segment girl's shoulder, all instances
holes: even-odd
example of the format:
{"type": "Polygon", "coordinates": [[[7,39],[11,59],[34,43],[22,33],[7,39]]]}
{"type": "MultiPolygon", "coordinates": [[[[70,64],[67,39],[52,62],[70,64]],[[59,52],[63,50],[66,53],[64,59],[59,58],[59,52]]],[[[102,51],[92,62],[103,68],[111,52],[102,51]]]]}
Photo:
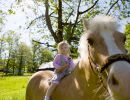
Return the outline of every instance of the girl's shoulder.
{"type": "Polygon", "coordinates": [[[62,55],[62,54],[56,54],[55,57],[63,56],[62,55]]]}
{"type": "Polygon", "coordinates": [[[58,54],[55,56],[61,59],[67,59],[68,57],[62,54],[58,54]]]}
{"type": "Polygon", "coordinates": [[[65,57],[61,54],[56,54],[55,57],[58,58],[65,57]]]}

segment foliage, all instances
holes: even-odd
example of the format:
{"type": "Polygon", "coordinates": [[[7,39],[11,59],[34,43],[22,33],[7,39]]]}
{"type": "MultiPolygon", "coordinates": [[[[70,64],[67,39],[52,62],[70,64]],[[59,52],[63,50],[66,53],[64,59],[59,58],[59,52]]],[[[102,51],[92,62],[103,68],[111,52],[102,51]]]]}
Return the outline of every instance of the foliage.
{"type": "Polygon", "coordinates": [[[0,12],[0,32],[3,26],[4,26],[5,20],[5,14],[6,16],[5,11],[4,13],[1,9],[0,12]]]}
{"type": "Polygon", "coordinates": [[[1,59],[3,55],[2,51],[3,53],[5,49],[5,36],[3,35],[1,35],[0,40],[0,59],[1,59]]]}
{"type": "Polygon", "coordinates": [[[53,56],[51,55],[53,55],[51,51],[47,49],[45,49],[43,48],[41,52],[42,57],[41,55],[41,61],[44,62],[48,62],[53,60],[53,56]]]}
{"type": "Polygon", "coordinates": [[[0,69],[3,69],[3,65],[4,67],[5,60],[1,59],[0,60],[0,69]]]}
{"type": "Polygon", "coordinates": [[[52,57],[53,54],[48,49],[41,47],[43,46],[38,43],[34,42],[33,41],[33,45],[32,48],[24,43],[22,42],[18,42],[18,38],[19,39],[15,34],[15,32],[10,30],[6,35],[3,36],[5,37],[1,37],[1,42],[0,40],[1,46],[2,48],[0,49],[1,53],[0,51],[1,56],[0,63],[0,69],[3,69],[7,71],[5,71],[6,75],[10,72],[14,75],[23,75],[25,71],[31,72],[35,72],[36,70],[42,63],[52,61],[53,58],[52,57]],[[5,57],[4,54],[2,54],[2,52],[7,51],[8,49],[8,53],[5,53],[5,57]]]}
{"type": "Polygon", "coordinates": [[[22,71],[25,66],[27,67],[28,66],[28,62],[29,64],[32,59],[32,53],[30,47],[29,47],[24,43],[20,43],[22,44],[19,44],[17,56],[17,60],[16,61],[18,65],[17,67],[18,69],[18,75],[22,75],[22,71]]]}
{"type": "Polygon", "coordinates": [[[29,63],[33,65],[29,67],[27,67],[27,69],[30,73],[31,72],[35,72],[36,70],[42,63],[52,61],[53,59],[53,54],[50,50],[45,47],[42,47],[44,46],[40,44],[35,41],[31,42],[33,43],[32,46],[32,61],[31,59],[32,63],[29,63]]]}
{"type": "MultiPolygon", "coordinates": [[[[45,8],[45,12],[42,17],[39,17],[39,19],[42,18],[44,19],[43,24],[45,24],[47,29],[50,33],[56,43],[56,44],[63,40],[67,40],[70,45],[72,45],[72,51],[73,55],[77,54],[78,43],[80,35],[84,32],[83,31],[81,20],[84,16],[85,17],[88,19],[89,19],[99,14],[103,14],[108,15],[117,16],[117,18],[121,19],[129,17],[129,13],[130,13],[129,9],[129,5],[130,3],[128,1],[116,0],[110,0],[106,1],[100,0],[76,0],[78,1],[72,0],[48,0],[40,1],[42,0],[37,0],[37,2],[44,2],[45,5],[43,5],[45,8]],[[76,46],[73,46],[74,45],[76,46]]],[[[73,56],[75,57],[77,56],[73,56]]]]}
{"type": "Polygon", "coordinates": [[[8,10],[9,14],[16,14],[14,13],[16,12],[11,9],[8,10]]]}
{"type": "Polygon", "coordinates": [[[126,43],[126,47],[128,50],[129,52],[130,50],[130,23],[126,25],[125,30],[125,34],[127,38],[125,39],[127,40],[126,43]]]}

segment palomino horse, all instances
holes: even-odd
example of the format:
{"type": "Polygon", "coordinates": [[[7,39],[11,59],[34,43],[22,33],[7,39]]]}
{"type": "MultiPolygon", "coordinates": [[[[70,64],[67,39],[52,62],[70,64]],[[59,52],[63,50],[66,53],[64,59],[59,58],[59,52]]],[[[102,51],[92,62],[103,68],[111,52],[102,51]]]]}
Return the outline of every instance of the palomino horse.
{"type": "MultiPolygon", "coordinates": [[[[64,78],[54,92],[52,96],[51,100],[130,100],[130,76],[129,78],[130,72],[130,59],[125,48],[124,49],[125,38],[124,34],[123,34],[118,31],[117,30],[118,26],[115,19],[113,17],[107,16],[96,16],[95,18],[89,21],[84,21],[84,26],[85,32],[86,33],[81,36],[80,43],[79,47],[80,59],[74,71],[69,75],[64,78]]],[[[30,79],[27,87],[26,96],[26,100],[44,100],[44,98],[47,88],[49,87],[48,80],[54,74],[50,71],[39,71],[34,74],[30,79]]]]}

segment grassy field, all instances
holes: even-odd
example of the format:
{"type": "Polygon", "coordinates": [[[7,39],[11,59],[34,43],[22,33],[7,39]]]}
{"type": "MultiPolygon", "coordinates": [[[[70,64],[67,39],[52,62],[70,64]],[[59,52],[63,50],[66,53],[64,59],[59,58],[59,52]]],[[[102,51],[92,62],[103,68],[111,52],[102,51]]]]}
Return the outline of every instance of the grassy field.
{"type": "Polygon", "coordinates": [[[25,100],[25,93],[28,80],[30,76],[5,76],[7,77],[3,76],[5,77],[0,77],[0,100],[25,100]]]}

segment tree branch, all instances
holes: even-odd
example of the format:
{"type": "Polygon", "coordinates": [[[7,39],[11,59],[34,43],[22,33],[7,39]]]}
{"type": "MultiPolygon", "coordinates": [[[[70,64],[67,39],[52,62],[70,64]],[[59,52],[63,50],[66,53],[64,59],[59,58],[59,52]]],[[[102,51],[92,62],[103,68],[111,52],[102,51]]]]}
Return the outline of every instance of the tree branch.
{"type": "Polygon", "coordinates": [[[51,45],[47,42],[46,43],[38,41],[32,39],[32,41],[38,43],[39,44],[43,44],[47,46],[48,47],[53,47],[55,46],[51,45]]]}
{"type": "Polygon", "coordinates": [[[77,24],[78,20],[80,13],[79,15],[79,10],[81,2],[81,0],[79,0],[79,2],[77,10],[77,14],[75,22],[73,26],[71,35],[73,36],[75,29],[75,28],[77,24]]]}
{"type": "Polygon", "coordinates": [[[30,27],[33,23],[34,22],[37,20],[42,18],[46,16],[42,15],[38,17],[37,17],[30,22],[28,27],[26,28],[29,29],[30,27]]]}
{"type": "MultiPolygon", "coordinates": [[[[124,1],[130,2],[130,0],[126,0],[124,1]]],[[[121,0],[121,1],[122,1],[123,0],[121,0]]]]}
{"type": "Polygon", "coordinates": [[[117,3],[119,10],[121,10],[119,3],[117,3]]]}
{"type": "Polygon", "coordinates": [[[95,2],[91,7],[86,10],[82,12],[79,12],[79,14],[82,14],[87,12],[93,8],[98,2],[100,0],[95,1],[95,2]]]}
{"type": "Polygon", "coordinates": [[[64,27],[66,25],[71,25],[69,24],[74,25],[74,23],[70,23],[64,22],[66,23],[63,22],[64,27]]]}
{"type": "MultiPolygon", "coordinates": [[[[41,19],[45,20],[44,16],[45,18],[45,15],[40,15],[42,16],[37,17],[30,22],[28,27],[27,28],[27,29],[30,28],[30,27],[33,23],[34,22],[39,19],[41,19]]],[[[50,16],[55,12],[53,12],[48,16],[50,16]]],[[[53,16],[52,15],[52,17],[53,17],[53,16]]]]}
{"type": "Polygon", "coordinates": [[[57,27],[58,30],[57,35],[59,39],[59,41],[60,43],[63,39],[63,31],[62,18],[62,0],[58,0],[58,29],[57,27]]]}
{"type": "Polygon", "coordinates": [[[66,23],[67,23],[71,15],[73,15],[74,9],[64,0],[63,0],[71,9],[72,10],[68,16],[67,21],[66,19],[66,23]]]}
{"type": "Polygon", "coordinates": [[[67,19],[66,22],[66,24],[71,16],[72,14],[73,16],[74,8],[69,14],[67,19]]]}
{"type": "Polygon", "coordinates": [[[46,0],[45,3],[45,9],[46,7],[45,13],[46,23],[48,28],[50,32],[54,38],[54,39],[58,44],[59,41],[52,27],[52,26],[49,14],[49,5],[48,0],[46,0]]]}
{"type": "Polygon", "coordinates": [[[106,15],[108,15],[111,9],[117,4],[119,0],[118,0],[114,3],[113,3],[107,12],[106,15]]]}

